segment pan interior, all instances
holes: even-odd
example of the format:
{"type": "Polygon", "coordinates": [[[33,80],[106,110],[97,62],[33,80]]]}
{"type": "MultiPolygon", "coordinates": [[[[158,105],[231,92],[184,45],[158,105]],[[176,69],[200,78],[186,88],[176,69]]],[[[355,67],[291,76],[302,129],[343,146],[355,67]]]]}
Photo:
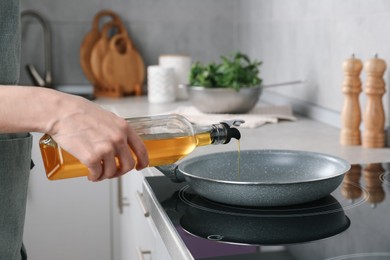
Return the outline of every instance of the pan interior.
{"type": "Polygon", "coordinates": [[[324,154],[300,151],[278,150],[249,150],[241,152],[240,158],[237,151],[211,154],[194,158],[180,164],[179,168],[184,174],[198,178],[216,180],[229,182],[272,183],[278,184],[283,183],[307,182],[335,177],[343,174],[350,169],[349,163],[342,159],[324,154]]]}

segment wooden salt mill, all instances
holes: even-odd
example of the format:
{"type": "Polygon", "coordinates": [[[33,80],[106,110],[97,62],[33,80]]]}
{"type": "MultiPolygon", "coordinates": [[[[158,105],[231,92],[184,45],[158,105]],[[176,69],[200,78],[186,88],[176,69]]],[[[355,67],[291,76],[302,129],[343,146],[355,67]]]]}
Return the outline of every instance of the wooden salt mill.
{"type": "Polygon", "coordinates": [[[369,60],[364,64],[364,68],[367,75],[365,87],[365,92],[367,96],[367,101],[363,117],[364,125],[365,130],[363,134],[362,143],[363,147],[375,148],[378,147],[385,147],[385,133],[384,129],[385,117],[383,105],[382,101],[382,97],[386,91],[385,88],[385,83],[383,77],[383,75],[386,69],[386,64],[384,60],[378,58],[376,53],[373,58],[369,60]]]}
{"type": "Polygon", "coordinates": [[[363,65],[360,59],[356,59],[354,54],[348,59],[343,63],[344,79],[342,86],[342,90],[345,95],[345,101],[343,107],[341,116],[342,118],[342,127],[340,135],[340,143],[343,145],[361,145],[361,134],[360,130],[361,116],[361,111],[359,101],[359,95],[362,90],[361,84],[360,75],[363,65]]]}

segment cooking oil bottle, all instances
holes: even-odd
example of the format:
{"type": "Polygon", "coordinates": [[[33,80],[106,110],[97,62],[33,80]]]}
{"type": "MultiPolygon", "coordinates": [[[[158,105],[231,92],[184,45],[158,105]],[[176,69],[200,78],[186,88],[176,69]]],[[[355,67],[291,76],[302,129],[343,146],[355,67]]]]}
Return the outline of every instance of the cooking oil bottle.
{"type": "MultiPolygon", "coordinates": [[[[159,166],[173,163],[184,157],[190,153],[198,146],[203,146],[213,144],[225,144],[230,142],[231,138],[240,139],[240,132],[233,126],[238,126],[245,121],[241,120],[232,120],[206,126],[199,126],[191,124],[185,117],[175,114],[133,118],[126,119],[129,124],[143,140],[149,155],[149,166],[159,166]]],[[[80,163],[80,161],[61,148],[50,135],[45,134],[40,140],[39,144],[47,177],[51,180],[70,178],[85,176],[89,174],[87,167],[80,163]]]]}

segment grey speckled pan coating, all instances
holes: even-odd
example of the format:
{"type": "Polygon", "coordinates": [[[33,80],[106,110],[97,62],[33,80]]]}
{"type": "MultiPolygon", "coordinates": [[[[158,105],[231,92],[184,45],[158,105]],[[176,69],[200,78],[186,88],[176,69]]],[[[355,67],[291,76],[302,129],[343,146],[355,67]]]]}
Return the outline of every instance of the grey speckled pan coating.
{"type": "Polygon", "coordinates": [[[245,206],[283,206],[304,203],[321,198],[329,194],[339,186],[345,174],[350,168],[350,164],[341,158],[319,153],[284,150],[247,150],[242,152],[239,160],[237,151],[204,155],[184,161],[175,169],[175,175],[178,180],[186,180],[195,192],[207,198],[222,203],[245,206]]]}

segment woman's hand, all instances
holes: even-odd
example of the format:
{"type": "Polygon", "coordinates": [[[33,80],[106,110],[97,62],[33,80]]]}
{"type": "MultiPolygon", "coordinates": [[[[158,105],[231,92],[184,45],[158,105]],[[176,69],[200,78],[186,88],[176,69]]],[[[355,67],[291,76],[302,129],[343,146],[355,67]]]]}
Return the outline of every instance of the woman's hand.
{"type": "Polygon", "coordinates": [[[121,176],[135,167],[140,170],[148,165],[148,157],[146,149],[142,140],[128,124],[125,120],[108,111],[104,110],[97,105],[84,99],[78,97],[67,95],[66,100],[61,101],[67,104],[65,109],[56,118],[47,132],[62,148],[80,160],[80,162],[87,166],[90,172],[88,179],[94,181],[121,176]],[[131,151],[136,155],[136,162],[132,156],[131,151]],[[118,167],[116,160],[120,163],[118,167]]]}
{"type": "Polygon", "coordinates": [[[49,134],[62,148],[74,156],[82,163],[87,166],[90,172],[88,179],[92,181],[96,181],[120,176],[136,167],[139,171],[148,165],[148,155],[143,141],[127,123],[124,119],[103,109],[98,105],[80,97],[45,88],[31,87],[12,87],[2,86],[0,90],[0,132],[40,132],[49,134]],[[117,167],[116,159],[120,163],[117,167]],[[136,156],[133,159],[132,153],[136,156]]]}

